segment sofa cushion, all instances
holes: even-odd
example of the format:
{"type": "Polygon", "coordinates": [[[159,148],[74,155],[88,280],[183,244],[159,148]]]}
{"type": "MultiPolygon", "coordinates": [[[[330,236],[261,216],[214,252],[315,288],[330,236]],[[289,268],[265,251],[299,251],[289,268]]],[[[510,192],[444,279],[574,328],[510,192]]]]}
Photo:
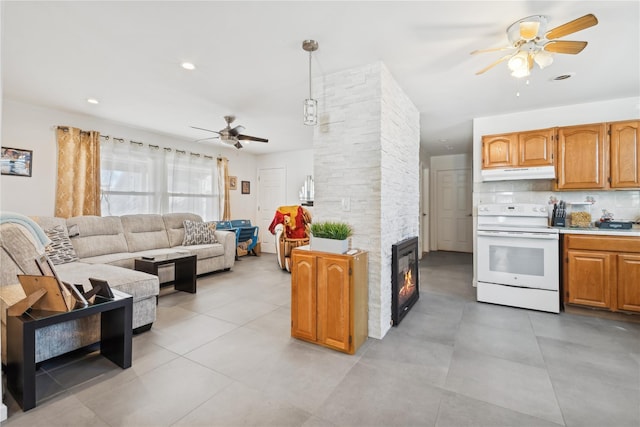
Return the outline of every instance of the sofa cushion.
{"type": "Polygon", "coordinates": [[[185,220],[184,223],[184,227],[185,233],[182,245],[186,246],[207,244],[218,243],[215,234],[216,226],[215,222],[200,222],[185,220]]]}
{"type": "Polygon", "coordinates": [[[158,277],[153,275],[133,270],[106,264],[91,264],[80,262],[76,262],[59,265],[56,269],[61,281],[73,284],[82,284],[86,290],[91,289],[91,285],[88,279],[91,278],[106,280],[112,288],[117,289],[133,296],[134,302],[140,300],[159,293],[159,284],[158,277]]]}
{"type": "Polygon", "coordinates": [[[129,252],[138,252],[152,249],[165,248],[169,248],[169,242],[163,219],[161,215],[151,214],[137,214],[133,215],[125,215],[121,216],[122,225],[127,243],[129,252]]]}
{"type": "Polygon", "coordinates": [[[170,247],[181,246],[184,240],[184,221],[187,220],[199,222],[203,221],[202,217],[196,214],[188,213],[172,213],[168,214],[164,214],[163,219],[169,240],[170,247]]]}
{"type": "Polygon", "coordinates": [[[224,256],[224,246],[220,243],[213,244],[194,245],[184,246],[179,246],[172,249],[183,250],[189,251],[192,255],[193,254],[197,255],[198,260],[214,257],[220,256],[224,256]]]}
{"type": "Polygon", "coordinates": [[[121,222],[119,217],[112,216],[108,217],[90,216],[80,216],[67,219],[67,229],[77,225],[78,235],[70,238],[72,243],[78,256],[81,259],[106,254],[122,252],[128,252],[127,242],[125,238],[121,222]]]}
{"type": "Polygon", "coordinates": [[[61,225],[56,225],[56,226],[43,230],[47,236],[51,240],[51,244],[47,245],[45,249],[46,254],[53,264],[57,265],[80,260],[79,259],[76,252],[69,238],[66,227],[61,225]]]}

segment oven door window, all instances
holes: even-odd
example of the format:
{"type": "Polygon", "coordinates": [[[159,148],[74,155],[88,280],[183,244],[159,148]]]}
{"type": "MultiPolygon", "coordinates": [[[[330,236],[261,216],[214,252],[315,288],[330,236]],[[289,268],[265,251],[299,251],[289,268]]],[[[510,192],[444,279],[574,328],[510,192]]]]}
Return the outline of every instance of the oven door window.
{"type": "Polygon", "coordinates": [[[489,270],[495,272],[521,274],[544,277],[545,273],[544,252],[544,248],[526,248],[512,247],[504,245],[489,245],[489,270]]]}
{"type": "Polygon", "coordinates": [[[478,253],[478,262],[477,269],[478,281],[513,286],[537,288],[542,289],[557,290],[559,286],[558,245],[558,240],[548,239],[531,239],[519,237],[479,236],[477,241],[478,253]]]}

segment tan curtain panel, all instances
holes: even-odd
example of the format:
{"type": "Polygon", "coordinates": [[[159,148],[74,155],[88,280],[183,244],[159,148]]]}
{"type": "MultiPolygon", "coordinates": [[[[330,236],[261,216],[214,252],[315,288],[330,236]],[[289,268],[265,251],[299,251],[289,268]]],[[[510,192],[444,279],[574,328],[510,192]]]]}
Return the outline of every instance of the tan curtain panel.
{"type": "Polygon", "coordinates": [[[221,220],[231,220],[230,197],[229,199],[230,193],[229,179],[228,168],[228,158],[218,158],[217,160],[219,177],[219,182],[220,196],[221,206],[220,211],[222,214],[221,220]]]}
{"type": "Polygon", "coordinates": [[[55,216],[65,218],[84,215],[101,215],[100,206],[100,154],[99,131],[83,131],[76,128],[59,126],[56,131],[57,141],[57,176],[55,210],[55,216]]]}

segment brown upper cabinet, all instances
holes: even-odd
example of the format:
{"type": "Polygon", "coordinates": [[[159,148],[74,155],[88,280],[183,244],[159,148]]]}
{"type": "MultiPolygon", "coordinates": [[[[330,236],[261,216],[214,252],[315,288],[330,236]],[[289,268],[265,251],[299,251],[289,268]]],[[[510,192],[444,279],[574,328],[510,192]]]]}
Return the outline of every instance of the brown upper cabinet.
{"type": "Polygon", "coordinates": [[[483,136],[482,141],[482,169],[546,166],[555,165],[556,175],[554,190],[640,189],[640,119],[606,123],[598,123],[483,136]]]}
{"type": "Polygon", "coordinates": [[[607,185],[605,173],[605,166],[607,162],[608,149],[606,135],[606,127],[604,123],[583,125],[558,128],[557,154],[557,176],[556,189],[560,190],[569,189],[604,189],[607,185]]]}
{"type": "Polygon", "coordinates": [[[640,187],[640,173],[639,169],[640,161],[640,121],[627,121],[623,122],[610,123],[610,149],[611,153],[610,166],[610,186],[613,188],[636,188],[640,187]]]}
{"type": "Polygon", "coordinates": [[[554,137],[555,131],[552,129],[537,130],[505,134],[484,136],[482,139],[483,159],[483,163],[482,168],[487,169],[494,168],[517,167],[545,166],[553,165],[554,159],[554,137]]]}

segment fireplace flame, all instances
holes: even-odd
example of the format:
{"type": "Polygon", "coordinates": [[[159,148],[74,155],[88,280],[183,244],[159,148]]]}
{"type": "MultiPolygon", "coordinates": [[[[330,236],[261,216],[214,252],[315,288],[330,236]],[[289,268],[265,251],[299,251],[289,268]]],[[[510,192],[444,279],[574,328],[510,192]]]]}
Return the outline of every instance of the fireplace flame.
{"type": "Polygon", "coordinates": [[[404,282],[402,287],[399,291],[399,295],[402,297],[406,297],[411,295],[414,291],[415,287],[415,283],[412,277],[412,272],[413,271],[409,270],[404,274],[404,282]]]}

